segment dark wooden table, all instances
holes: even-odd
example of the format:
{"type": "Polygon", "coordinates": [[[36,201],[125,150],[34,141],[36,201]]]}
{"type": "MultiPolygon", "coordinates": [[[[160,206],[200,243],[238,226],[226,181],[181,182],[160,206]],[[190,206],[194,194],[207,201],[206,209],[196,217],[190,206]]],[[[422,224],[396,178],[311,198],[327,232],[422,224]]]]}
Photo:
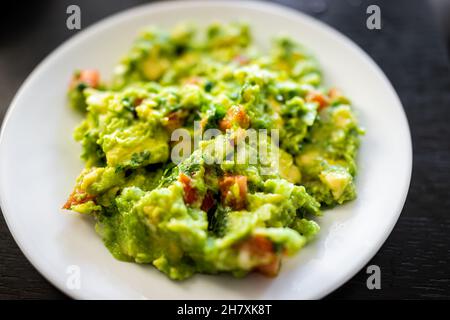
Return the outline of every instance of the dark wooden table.
{"type": "MultiPolygon", "coordinates": [[[[368,290],[366,286],[367,273],[365,267],[351,280],[328,297],[332,299],[387,299],[450,298],[450,82],[448,53],[437,29],[428,2],[421,0],[372,1],[348,0],[321,0],[326,6],[317,5],[317,0],[299,1],[285,0],[280,2],[310,14],[334,27],[354,40],[379,64],[393,84],[401,99],[408,117],[413,139],[414,159],[412,181],[407,201],[400,218],[390,237],[370,263],[381,267],[381,290],[368,290]],[[382,30],[367,30],[366,25],[366,9],[369,4],[377,4],[381,8],[382,30]]],[[[40,61],[66,39],[76,32],[66,29],[66,7],[71,4],[79,4],[82,14],[82,28],[87,26],[111,14],[143,2],[135,0],[119,0],[77,1],[56,0],[27,2],[23,7],[17,2],[2,5],[0,12],[0,117],[3,117],[13,96],[27,76],[40,61]]],[[[15,243],[2,217],[0,221],[0,299],[62,299],[67,297],[43,278],[28,262],[15,243]]]]}

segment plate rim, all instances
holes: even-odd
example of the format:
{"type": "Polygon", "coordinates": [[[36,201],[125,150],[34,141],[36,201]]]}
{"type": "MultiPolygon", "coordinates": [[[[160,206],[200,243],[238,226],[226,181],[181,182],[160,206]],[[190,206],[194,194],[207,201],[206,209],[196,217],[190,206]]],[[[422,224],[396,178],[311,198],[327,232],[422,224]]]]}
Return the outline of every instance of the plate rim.
{"type": "MultiPolygon", "coordinates": [[[[301,19],[305,23],[311,24],[314,28],[321,29],[327,33],[342,45],[356,52],[385,83],[400,107],[400,113],[408,135],[408,142],[406,146],[407,153],[405,157],[409,160],[405,164],[408,173],[403,182],[402,195],[392,212],[396,213],[391,216],[388,227],[384,231],[383,235],[379,237],[374,245],[361,256],[360,263],[347,271],[346,275],[337,280],[324,290],[309,299],[320,299],[330,294],[340,287],[361,270],[376,254],[392,232],[402,212],[410,187],[413,163],[413,150],[411,132],[407,117],[402,103],[392,84],[380,67],[361,47],[348,37],[336,29],[321,21],[303,12],[285,5],[256,0],[233,1],[221,0],[212,1],[204,0],[171,0],[167,1],[142,4],[125,9],[101,19],[65,40],[49,53],[32,71],[21,85],[11,101],[3,119],[0,131],[0,151],[2,150],[5,133],[10,119],[19,98],[28,88],[33,81],[55,57],[77,45],[82,40],[108,27],[137,14],[141,11],[157,10],[174,8],[206,6],[224,6],[240,8],[245,7],[251,9],[270,11],[275,10],[281,14],[288,15],[297,20],[301,19]]],[[[6,201],[2,184],[0,184],[0,206],[7,226],[14,240],[26,258],[39,273],[55,287],[69,297],[77,299],[90,299],[87,295],[83,294],[83,290],[74,291],[67,288],[53,276],[48,268],[42,267],[40,262],[32,257],[26,248],[26,241],[18,236],[14,229],[14,225],[7,210],[6,201]]],[[[1,162],[4,157],[0,157],[1,162]]]]}

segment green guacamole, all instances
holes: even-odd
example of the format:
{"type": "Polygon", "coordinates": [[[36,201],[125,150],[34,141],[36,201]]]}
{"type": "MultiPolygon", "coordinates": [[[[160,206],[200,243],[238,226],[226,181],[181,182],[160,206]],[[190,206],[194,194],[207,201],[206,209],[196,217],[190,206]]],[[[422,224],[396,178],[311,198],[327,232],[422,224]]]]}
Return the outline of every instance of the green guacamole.
{"type": "Polygon", "coordinates": [[[249,26],[241,23],[223,24],[215,23],[200,31],[188,24],[179,25],[170,31],[149,28],[142,31],[131,48],[114,69],[111,82],[102,82],[96,70],[82,70],[75,72],[68,93],[70,104],[84,114],[85,118],[75,131],[74,137],[82,146],[82,158],[86,163],[64,208],[92,216],[96,222],[96,230],[113,256],[120,260],[151,264],[172,279],[185,279],[196,273],[215,273],[228,272],[241,277],[254,270],[271,277],[278,273],[282,257],[295,254],[319,232],[319,225],[312,219],[321,213],[320,209],[338,205],[355,198],[356,155],[362,130],[358,125],[348,99],[337,88],[324,88],[319,64],[304,47],[287,37],[276,38],[267,52],[258,50],[253,46],[249,26]],[[174,133],[181,129],[191,134],[216,129],[217,135],[197,142],[173,140],[174,133]],[[245,137],[252,132],[278,132],[277,138],[260,136],[252,142],[245,137]],[[190,153],[182,153],[179,161],[174,163],[173,154],[183,143],[192,146],[190,153]],[[220,152],[220,146],[230,147],[234,153],[220,152]],[[263,156],[262,149],[271,151],[263,156]]]}

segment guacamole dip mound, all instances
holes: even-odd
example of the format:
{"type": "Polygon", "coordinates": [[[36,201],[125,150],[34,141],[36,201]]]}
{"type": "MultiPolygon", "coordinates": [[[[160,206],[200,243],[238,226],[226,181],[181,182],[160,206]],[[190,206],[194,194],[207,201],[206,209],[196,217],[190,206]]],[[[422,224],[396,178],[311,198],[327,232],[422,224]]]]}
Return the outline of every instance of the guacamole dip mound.
{"type": "Polygon", "coordinates": [[[254,271],[273,277],[279,272],[282,257],[295,254],[318,234],[319,226],[312,218],[321,214],[319,209],[338,205],[355,198],[356,155],[361,133],[348,99],[337,88],[326,88],[322,85],[320,69],[315,59],[299,44],[287,37],[275,38],[268,52],[262,52],[253,47],[249,27],[242,23],[220,24],[216,23],[200,31],[187,23],[168,31],[152,28],[143,30],[128,53],[116,66],[110,83],[103,82],[96,70],[82,70],[75,72],[68,93],[70,104],[84,114],[84,121],[75,129],[74,137],[82,146],[82,158],[86,164],[63,208],[92,216],[96,223],[96,230],[113,256],[120,260],[152,265],[172,279],[185,279],[196,273],[215,273],[228,272],[240,277],[254,271]],[[216,134],[197,143],[176,139],[179,131],[202,134],[213,128],[216,134]],[[174,162],[174,151],[192,143],[192,152],[184,152],[174,162]],[[247,139],[250,132],[257,132],[257,139],[247,139]],[[277,138],[260,134],[276,131],[277,138]],[[224,145],[233,152],[219,152],[224,145]]]}

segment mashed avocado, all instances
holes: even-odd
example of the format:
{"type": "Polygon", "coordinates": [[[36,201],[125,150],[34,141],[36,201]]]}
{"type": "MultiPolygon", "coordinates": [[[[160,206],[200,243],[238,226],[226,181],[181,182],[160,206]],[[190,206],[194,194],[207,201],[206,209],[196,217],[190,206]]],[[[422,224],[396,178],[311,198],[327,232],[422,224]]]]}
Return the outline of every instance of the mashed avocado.
{"type": "Polygon", "coordinates": [[[348,99],[336,89],[324,89],[318,63],[301,45],[285,37],[275,39],[269,52],[264,54],[253,47],[249,27],[244,24],[211,24],[202,32],[187,24],[178,26],[169,32],[155,28],[146,29],[139,36],[128,53],[115,68],[111,83],[102,83],[96,70],[75,71],[68,94],[71,105],[85,114],[85,120],[75,129],[74,137],[82,146],[82,157],[86,164],[64,208],[95,217],[97,231],[110,251],[117,259],[153,265],[173,279],[184,279],[196,273],[229,272],[239,277],[255,270],[271,277],[278,273],[282,256],[296,253],[319,232],[319,226],[311,219],[320,213],[320,207],[333,207],[355,198],[356,156],[361,132],[348,99]],[[174,141],[173,135],[179,128],[193,134],[215,129],[217,134],[198,143],[174,141]],[[182,143],[192,145],[192,152],[182,155],[181,160],[174,164],[172,154],[182,143]],[[278,132],[277,138],[260,136],[252,142],[247,137],[253,132],[278,132]],[[263,156],[262,149],[271,151],[263,156]]]}

